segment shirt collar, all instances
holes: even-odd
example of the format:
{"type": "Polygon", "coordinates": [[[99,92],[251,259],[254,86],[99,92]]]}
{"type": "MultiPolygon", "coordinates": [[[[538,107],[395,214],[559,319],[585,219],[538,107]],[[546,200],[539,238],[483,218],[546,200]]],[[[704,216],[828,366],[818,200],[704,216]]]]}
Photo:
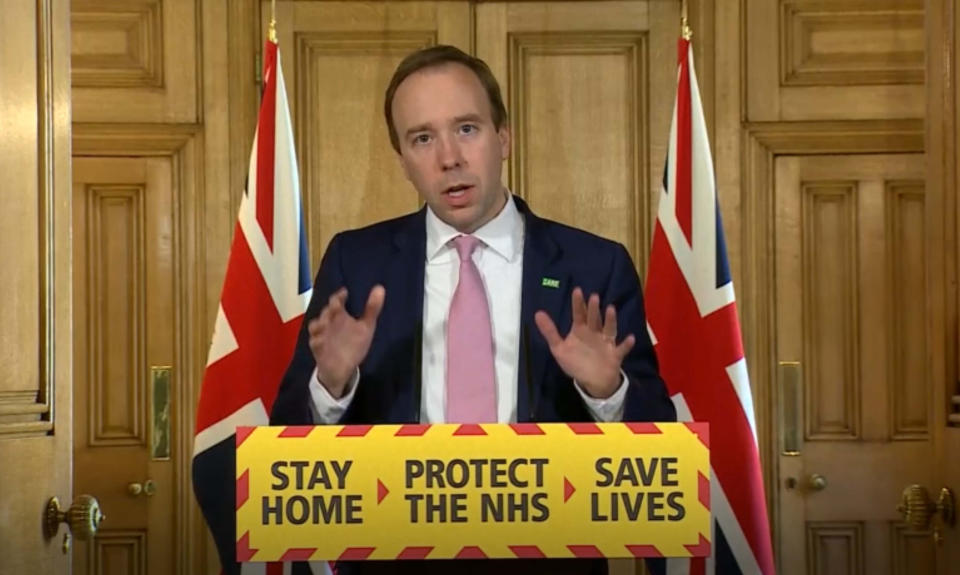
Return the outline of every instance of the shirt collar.
{"type": "MultiPolygon", "coordinates": [[[[507,201],[499,213],[491,220],[471,234],[481,240],[483,244],[508,261],[513,261],[517,258],[522,247],[523,233],[523,219],[516,206],[511,193],[507,192],[507,201]]],[[[426,212],[426,249],[427,261],[433,261],[447,249],[452,249],[448,243],[461,233],[438,217],[428,206],[426,212]]]]}

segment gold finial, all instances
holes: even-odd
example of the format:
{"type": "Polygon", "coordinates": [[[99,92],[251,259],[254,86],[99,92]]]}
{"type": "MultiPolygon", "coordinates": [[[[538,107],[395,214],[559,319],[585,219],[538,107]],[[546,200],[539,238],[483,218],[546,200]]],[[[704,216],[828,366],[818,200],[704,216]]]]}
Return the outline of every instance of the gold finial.
{"type": "Polygon", "coordinates": [[[681,34],[683,39],[689,41],[692,39],[693,34],[692,30],[688,25],[687,17],[683,16],[681,20],[681,34]]]}
{"type": "Polygon", "coordinates": [[[277,41],[276,24],[276,0],[272,0],[271,5],[271,17],[269,25],[268,37],[270,41],[276,44],[278,40],[277,41]]]}

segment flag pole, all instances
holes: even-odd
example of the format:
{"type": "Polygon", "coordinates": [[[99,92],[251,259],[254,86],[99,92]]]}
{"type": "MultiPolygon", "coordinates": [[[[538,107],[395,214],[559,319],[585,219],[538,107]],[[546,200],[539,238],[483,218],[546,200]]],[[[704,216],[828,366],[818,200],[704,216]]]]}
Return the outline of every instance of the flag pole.
{"type": "Polygon", "coordinates": [[[693,31],[688,25],[688,4],[687,0],[682,0],[681,5],[681,35],[683,39],[688,41],[692,39],[693,31]]]}
{"type": "Polygon", "coordinates": [[[269,40],[275,44],[277,43],[276,24],[276,0],[272,0],[271,3],[271,19],[270,19],[268,36],[269,40]]]}

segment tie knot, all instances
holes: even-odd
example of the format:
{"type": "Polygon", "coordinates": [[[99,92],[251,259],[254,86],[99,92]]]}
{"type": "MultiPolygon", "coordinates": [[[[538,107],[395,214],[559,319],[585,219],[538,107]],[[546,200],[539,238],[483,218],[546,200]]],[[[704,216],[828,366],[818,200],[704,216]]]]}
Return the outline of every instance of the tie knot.
{"type": "Polygon", "coordinates": [[[457,251],[461,261],[465,261],[469,260],[475,250],[480,243],[479,239],[470,235],[460,235],[453,239],[453,242],[457,251]]]}

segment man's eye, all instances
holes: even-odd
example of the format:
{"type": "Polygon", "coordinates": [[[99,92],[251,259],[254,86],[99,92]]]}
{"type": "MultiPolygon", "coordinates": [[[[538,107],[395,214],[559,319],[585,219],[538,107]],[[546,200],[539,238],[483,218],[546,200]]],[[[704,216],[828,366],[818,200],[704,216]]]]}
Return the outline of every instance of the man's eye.
{"type": "Polygon", "coordinates": [[[424,144],[429,143],[430,139],[429,135],[425,134],[421,134],[414,137],[413,142],[415,144],[424,144]]]}
{"type": "Polygon", "coordinates": [[[460,127],[460,129],[461,133],[468,134],[473,133],[477,131],[477,127],[475,125],[469,124],[465,124],[460,127]]]}

